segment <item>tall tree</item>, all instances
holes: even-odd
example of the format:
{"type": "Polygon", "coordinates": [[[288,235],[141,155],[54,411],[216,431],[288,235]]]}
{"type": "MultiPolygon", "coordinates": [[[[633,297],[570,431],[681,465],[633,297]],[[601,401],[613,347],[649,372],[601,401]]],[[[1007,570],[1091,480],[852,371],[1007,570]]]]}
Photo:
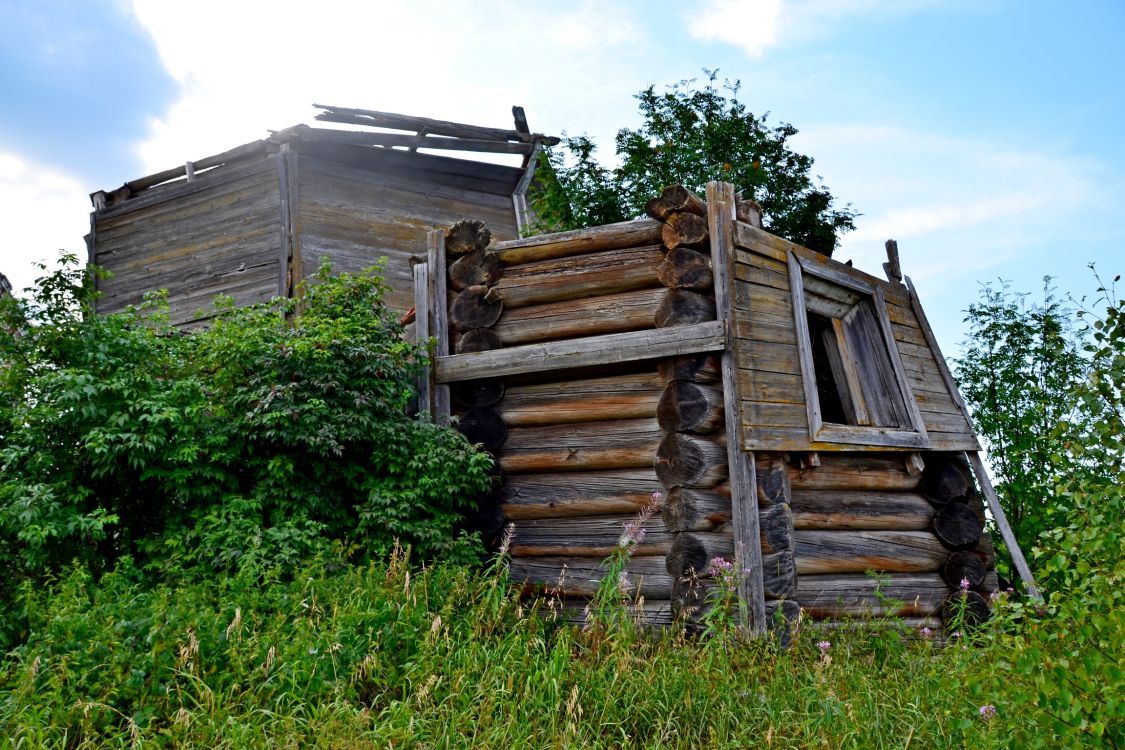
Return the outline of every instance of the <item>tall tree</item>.
{"type": "Polygon", "coordinates": [[[954,363],[961,391],[970,406],[978,434],[984,439],[997,481],[997,493],[1022,549],[1032,549],[1041,533],[1052,525],[1060,426],[1066,423],[1086,423],[1091,417],[1076,400],[1072,391],[1085,380],[1089,365],[1083,354],[1084,337],[1073,321],[1073,313],[1055,297],[1049,278],[1045,278],[1042,300],[1032,304],[1027,295],[1013,292],[1006,283],[982,285],[981,299],[968,307],[966,321],[970,325],[963,356],[954,363]]]}
{"type": "Polygon", "coordinates": [[[681,184],[700,193],[710,179],[732,182],[743,198],[761,203],[766,230],[830,256],[844,233],[853,229],[856,213],[849,205],[837,207],[829,189],[811,175],[813,159],[789,149],[788,140],[799,131],[785,122],[773,128],[767,124],[768,114],[757,117],[738,99],[739,81],[718,83],[717,71],[706,71],[706,80],[700,88],[694,80],[679,82],[660,95],[653,85],[636,95],[643,121],[639,129],[620,129],[616,138],[617,167],[606,167],[595,161],[596,142],[585,136],[568,138],[544,157],[551,170],[543,170],[539,190],[531,200],[545,230],[571,229],[643,216],[644,203],[669,185],[681,184]]]}

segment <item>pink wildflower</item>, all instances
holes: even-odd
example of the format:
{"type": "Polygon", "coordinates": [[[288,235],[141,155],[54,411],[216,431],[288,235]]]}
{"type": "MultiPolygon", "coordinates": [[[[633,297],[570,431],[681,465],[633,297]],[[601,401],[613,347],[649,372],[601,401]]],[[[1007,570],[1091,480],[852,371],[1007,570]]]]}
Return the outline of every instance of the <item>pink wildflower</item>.
{"type": "Polygon", "coordinates": [[[626,571],[621,571],[618,578],[618,587],[621,594],[627,594],[632,585],[630,580],[626,571]]]}
{"type": "Polygon", "coordinates": [[[961,591],[968,591],[971,586],[970,581],[966,578],[963,577],[960,582],[960,587],[961,591]]]}
{"type": "Polygon", "coordinates": [[[504,533],[502,537],[499,549],[499,553],[502,555],[506,555],[509,551],[514,536],[515,526],[513,523],[508,523],[505,527],[504,533]]]}
{"type": "Polygon", "coordinates": [[[932,635],[932,630],[928,627],[922,627],[920,631],[921,636],[925,638],[930,638],[932,635]]]}
{"type": "Polygon", "coordinates": [[[980,707],[979,712],[980,718],[984,721],[988,721],[997,715],[997,708],[993,705],[985,705],[980,707]]]}
{"type": "Polygon", "coordinates": [[[831,642],[826,640],[825,641],[821,641],[816,644],[821,653],[822,657],[826,655],[831,647],[831,642]]]}
{"type": "Polygon", "coordinates": [[[652,502],[647,503],[635,517],[623,525],[623,533],[619,540],[619,547],[628,548],[642,543],[646,532],[644,524],[653,517],[660,507],[658,497],[662,497],[658,491],[652,495],[652,502]]]}

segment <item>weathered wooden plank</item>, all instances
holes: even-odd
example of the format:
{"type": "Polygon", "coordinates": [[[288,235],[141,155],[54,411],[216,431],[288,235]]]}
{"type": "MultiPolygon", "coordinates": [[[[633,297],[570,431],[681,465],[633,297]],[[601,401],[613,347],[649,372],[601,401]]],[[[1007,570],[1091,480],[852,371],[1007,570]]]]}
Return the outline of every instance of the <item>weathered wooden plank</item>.
{"type": "MultiPolygon", "coordinates": [[[[626,616],[635,624],[642,627],[664,627],[672,625],[675,620],[670,601],[666,599],[658,599],[645,597],[629,604],[625,611],[626,616]]],[[[549,600],[543,612],[548,615],[557,611],[557,616],[563,621],[581,627],[585,626],[589,618],[589,605],[586,601],[563,600],[557,610],[551,610],[551,601],[549,600]]]]}
{"type": "Polygon", "coordinates": [[[736,342],[739,353],[739,364],[744,369],[802,376],[798,348],[792,345],[766,342],[748,342],[743,339],[736,342]]]}
{"type": "Polygon", "coordinates": [[[931,532],[915,531],[824,531],[803,530],[795,532],[795,551],[798,575],[861,572],[871,570],[895,573],[927,572],[940,570],[949,553],[931,532]]]}
{"type": "Polygon", "coordinates": [[[938,573],[928,574],[873,576],[863,575],[801,575],[798,580],[797,601],[808,616],[814,619],[825,619],[847,617],[939,617],[944,602],[950,591],[938,573]]]}
{"type": "Polygon", "coordinates": [[[318,120],[416,132],[423,131],[440,136],[498,141],[529,142],[536,139],[553,146],[559,139],[541,136],[531,136],[515,130],[501,129],[365,109],[338,107],[330,105],[313,104],[314,107],[325,111],[315,116],[318,120]]]}
{"type": "MultiPolygon", "coordinates": [[[[414,266],[414,303],[416,311],[415,326],[415,342],[428,349],[430,344],[431,332],[430,313],[432,306],[429,295],[430,289],[429,279],[427,278],[428,264],[420,263],[414,266]]],[[[432,417],[433,411],[432,382],[432,369],[428,360],[419,373],[417,383],[419,412],[432,417]]]]}
{"type": "Polygon", "coordinates": [[[655,418],[664,383],[657,372],[642,373],[510,387],[498,408],[505,423],[512,427],[623,419],[655,418]]]}
{"type": "Polygon", "coordinates": [[[795,249],[804,250],[801,246],[743,222],[738,222],[735,229],[734,238],[735,245],[781,262],[786,262],[789,254],[795,249]]]}
{"type": "Polygon", "coordinates": [[[577,256],[529,263],[507,268],[495,287],[508,310],[537,304],[589,298],[661,286],[657,274],[664,255],[663,249],[657,244],[639,247],[623,248],[577,256]]]}
{"type": "Polygon", "coordinates": [[[507,347],[552,340],[626,332],[652,328],[655,324],[656,311],[668,291],[662,287],[658,287],[585,299],[565,301],[505,310],[493,329],[507,347]]]}
{"type": "MultiPolygon", "coordinates": [[[[440,229],[431,229],[428,234],[428,277],[431,309],[430,322],[432,335],[434,339],[434,352],[435,358],[450,354],[449,310],[446,303],[447,295],[447,277],[445,239],[445,232],[440,229]]],[[[437,424],[445,425],[449,423],[451,411],[451,393],[448,385],[438,382],[433,386],[434,420],[437,424]]]]}
{"type": "Polygon", "coordinates": [[[793,492],[791,502],[795,528],[802,530],[878,530],[923,531],[928,530],[934,514],[934,507],[920,494],[906,492],[844,490],[798,490],[793,492]]]}
{"type": "MultiPolygon", "coordinates": [[[[619,549],[625,523],[633,521],[634,515],[582,518],[567,518],[517,521],[513,524],[512,556],[527,557],[577,556],[603,559],[619,549]]],[[[669,555],[678,535],[665,531],[658,516],[644,523],[644,539],[638,544],[630,545],[634,557],[669,555]]],[[[734,548],[730,533],[717,532],[713,533],[699,532],[692,535],[702,540],[714,555],[730,555],[734,548]]]]}
{"type": "Polygon", "coordinates": [[[533,237],[496,243],[496,250],[505,265],[512,266],[523,263],[581,255],[597,251],[657,244],[661,242],[662,224],[654,220],[644,219],[533,237]]]}
{"type": "Polygon", "coordinates": [[[601,365],[720,350],[724,347],[726,339],[724,323],[717,321],[697,325],[639,331],[528,345],[490,351],[437,358],[436,369],[439,382],[445,382],[601,365]]]}
{"type": "MultiPolygon", "coordinates": [[[[513,556],[509,563],[509,579],[515,583],[524,583],[532,590],[549,592],[554,595],[563,597],[592,596],[597,593],[600,584],[607,572],[602,558],[577,556],[527,557],[513,556]]],[[[619,578],[620,590],[627,595],[658,599],[669,596],[672,588],[672,576],[667,573],[664,556],[639,556],[630,558],[625,564],[623,580],[619,578]]]]}
{"type": "Polygon", "coordinates": [[[1038,599],[1042,598],[1029,567],[1012,530],[1002,506],[999,501],[979,453],[966,451],[966,458],[969,462],[985,497],[997,527],[1000,531],[1022,581],[1029,594],[1034,598],[1038,599]]]}
{"type": "Polygon", "coordinates": [[[654,419],[639,419],[514,428],[510,430],[504,449],[498,460],[501,467],[506,473],[643,468],[652,466],[664,433],[654,419]]]}
{"type": "Polygon", "coordinates": [[[804,402],[803,384],[799,375],[751,370],[739,370],[738,375],[738,389],[748,401],[761,402],[788,403],[798,405],[803,408],[804,402]]]}
{"type": "MultiPolygon", "coordinates": [[[[745,624],[751,631],[764,632],[767,626],[764,604],[764,590],[761,549],[755,542],[759,535],[754,457],[744,453],[741,447],[739,394],[737,388],[738,354],[729,344],[722,353],[722,383],[726,424],[732,433],[727,443],[727,447],[733,515],[733,533],[736,551],[736,567],[745,571],[739,578],[738,589],[740,604],[746,611],[739,613],[745,624]]],[[[721,320],[735,320],[735,286],[734,235],[737,230],[734,187],[731,183],[711,182],[707,183],[708,220],[717,310],[721,320]]]]}

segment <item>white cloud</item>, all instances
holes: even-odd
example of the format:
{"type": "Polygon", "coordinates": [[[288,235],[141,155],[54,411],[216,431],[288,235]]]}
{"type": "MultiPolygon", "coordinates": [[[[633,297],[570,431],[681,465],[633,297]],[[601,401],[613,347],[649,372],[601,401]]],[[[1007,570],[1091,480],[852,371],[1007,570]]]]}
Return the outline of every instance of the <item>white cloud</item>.
{"type": "Polygon", "coordinates": [[[774,46],[778,38],[778,24],[782,6],[781,0],[708,0],[702,9],[691,14],[688,19],[689,32],[694,38],[704,41],[721,41],[740,47],[751,57],[758,57],[769,47],[774,46]]]}
{"type": "Polygon", "coordinates": [[[89,199],[79,180],[73,176],[46,165],[34,163],[0,146],[0,223],[6,230],[4,246],[0,251],[0,271],[8,277],[17,293],[29,286],[41,273],[32,263],[44,261],[51,268],[62,250],[75,253],[84,261],[86,256],[83,237],[89,228],[89,199]]]}
{"type": "MultiPolygon", "coordinates": [[[[147,169],[159,170],[188,159],[197,159],[264,136],[266,130],[312,120],[312,102],[398,112],[498,126],[511,125],[510,104],[525,105],[533,129],[545,131],[580,105],[585,111],[602,112],[632,108],[626,93],[644,85],[643,56],[636,53],[644,43],[627,7],[589,0],[546,12],[512,0],[473,2],[356,3],[343,0],[321,0],[314,4],[284,0],[265,4],[201,0],[188,4],[133,0],[135,15],[154,41],[163,65],[182,87],[182,95],[163,116],[151,122],[151,134],[138,148],[147,169]]],[[[619,126],[621,116],[612,114],[593,128],[619,126]]]]}
{"type": "Polygon", "coordinates": [[[690,34],[698,40],[724,42],[740,48],[750,57],[760,57],[768,48],[803,43],[828,35],[837,30],[840,21],[850,16],[875,15],[887,17],[904,15],[922,10],[941,8],[970,9],[973,5],[962,0],[783,0],[702,0],[700,6],[689,9],[686,18],[690,34]]]}

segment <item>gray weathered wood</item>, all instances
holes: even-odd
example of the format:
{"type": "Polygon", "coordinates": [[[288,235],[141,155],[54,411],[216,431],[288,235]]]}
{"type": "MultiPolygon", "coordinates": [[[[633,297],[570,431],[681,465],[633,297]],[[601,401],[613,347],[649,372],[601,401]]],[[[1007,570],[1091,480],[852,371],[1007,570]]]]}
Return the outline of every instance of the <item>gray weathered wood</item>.
{"type": "Polygon", "coordinates": [[[802,530],[794,532],[798,575],[837,573],[861,573],[870,570],[898,573],[939,571],[950,553],[931,533],[918,531],[821,531],[802,530]]]}
{"type": "MultiPolygon", "coordinates": [[[[565,597],[594,595],[606,573],[604,560],[590,557],[567,556],[563,557],[513,557],[509,563],[509,577],[513,582],[528,584],[531,589],[565,597]]],[[[658,599],[669,596],[672,585],[672,577],[667,573],[664,556],[640,556],[629,558],[624,567],[626,586],[622,589],[629,595],[658,599]]]]}
{"type": "Polygon", "coordinates": [[[526,345],[490,351],[441,357],[437,358],[436,369],[439,382],[445,383],[476,378],[531,373],[650,359],[720,350],[725,344],[725,327],[720,321],[696,325],[630,332],[526,345]]]}
{"type": "MultiPolygon", "coordinates": [[[[413,267],[414,283],[414,293],[416,313],[415,328],[416,343],[428,349],[431,335],[430,314],[432,307],[429,297],[428,263],[418,263],[413,267]]],[[[432,418],[433,412],[432,381],[432,368],[427,364],[419,374],[417,382],[419,411],[432,418]]]]}
{"type": "MultiPolygon", "coordinates": [[[[654,419],[613,420],[543,426],[514,428],[509,431],[505,448],[499,458],[500,467],[507,473],[526,472],[573,471],[636,468],[651,466],[660,445],[663,433],[654,419]]],[[[560,481],[565,482],[567,477],[561,476],[560,481]]]]}
{"type": "MultiPolygon", "coordinates": [[[[747,611],[743,613],[745,625],[753,632],[764,632],[767,626],[763,590],[763,577],[756,497],[755,461],[752,453],[743,452],[740,431],[739,399],[736,378],[738,367],[729,341],[722,354],[722,381],[724,395],[726,422],[732,434],[727,444],[736,549],[736,567],[747,572],[739,578],[739,597],[747,611]]],[[[734,253],[735,205],[734,186],[728,183],[709,182],[706,187],[708,221],[717,310],[721,321],[734,320],[734,253]]]]}
{"type": "Polygon", "coordinates": [[[653,467],[622,470],[527,474],[508,475],[498,495],[505,515],[514,520],[636,513],[650,504],[660,504],[652,496],[660,487],[653,467]]]}
{"type": "Polygon", "coordinates": [[[657,312],[668,290],[657,287],[583,299],[569,300],[506,310],[493,328],[506,347],[551,340],[618,333],[653,328],[656,321],[657,312]]]}
{"type": "Polygon", "coordinates": [[[509,426],[526,426],[580,422],[657,417],[658,404],[662,394],[662,381],[656,372],[649,372],[509,387],[499,411],[509,426]]]}
{"type": "Polygon", "coordinates": [[[658,244],[600,251],[577,257],[568,257],[527,263],[506,268],[503,275],[496,283],[496,289],[508,309],[568,300],[583,299],[659,286],[658,271],[664,258],[663,250],[658,244]]]}
{"type": "Polygon", "coordinates": [[[794,490],[791,503],[795,528],[809,530],[887,530],[924,531],[929,529],[934,513],[933,506],[917,493],[888,491],[824,490],[794,490]]]}
{"type": "Polygon", "coordinates": [[[861,573],[844,575],[799,575],[796,600],[805,612],[814,619],[835,619],[843,617],[939,617],[949,589],[938,573],[903,575],[870,576],[861,573]]]}
{"type": "Polygon", "coordinates": [[[702,246],[708,241],[708,224],[706,218],[686,211],[671,212],[666,218],[661,236],[664,246],[670,250],[674,250],[681,247],[702,246]]]}
{"type": "Polygon", "coordinates": [[[539,140],[548,145],[558,144],[558,138],[522,133],[517,130],[508,130],[433,119],[364,109],[340,107],[330,105],[314,104],[314,108],[326,110],[316,116],[318,120],[416,132],[423,130],[431,134],[458,138],[474,138],[495,141],[505,141],[528,142],[539,140]]]}
{"type": "Polygon", "coordinates": [[[733,518],[732,505],[729,491],[724,494],[711,490],[700,490],[682,487],[666,490],[661,514],[668,531],[710,531],[730,524],[733,518]]]}
{"type": "Polygon", "coordinates": [[[709,255],[689,248],[677,248],[664,254],[657,271],[659,281],[666,287],[688,289],[700,291],[713,288],[713,274],[709,255]]]}
{"type": "Polygon", "coordinates": [[[724,440],[678,433],[669,433],[661,440],[656,455],[656,474],[665,488],[681,487],[698,488],[710,488],[727,479],[729,474],[728,450],[724,440]]]}
{"type": "Polygon", "coordinates": [[[644,246],[660,243],[662,224],[652,220],[636,220],[601,226],[496,243],[495,248],[502,262],[507,266],[538,261],[582,255],[604,250],[644,246]]]}
{"type": "Polygon", "coordinates": [[[1041,599],[1042,597],[1035,583],[1029,567],[1012,530],[979,454],[974,452],[966,455],[988,504],[989,509],[1013,560],[1017,570],[1028,592],[1033,598],[1041,599]]]}
{"type": "Polygon", "coordinates": [[[722,428],[725,420],[723,392],[720,388],[686,381],[672,381],[664,390],[660,397],[656,412],[659,423],[664,430],[671,432],[690,432],[700,434],[709,434],[722,428]]]}
{"type": "MultiPolygon", "coordinates": [[[[435,340],[435,361],[449,353],[449,330],[447,298],[447,272],[445,246],[445,232],[439,229],[429,231],[428,258],[430,289],[430,298],[432,309],[431,320],[432,334],[435,340]]],[[[448,424],[451,411],[451,399],[449,386],[439,382],[434,385],[434,419],[437,424],[448,424]]]]}
{"type": "Polygon", "coordinates": [[[789,477],[793,490],[868,490],[913,491],[919,487],[920,476],[908,474],[900,458],[867,454],[849,455],[821,455],[822,465],[814,468],[789,467],[789,477]]]}

